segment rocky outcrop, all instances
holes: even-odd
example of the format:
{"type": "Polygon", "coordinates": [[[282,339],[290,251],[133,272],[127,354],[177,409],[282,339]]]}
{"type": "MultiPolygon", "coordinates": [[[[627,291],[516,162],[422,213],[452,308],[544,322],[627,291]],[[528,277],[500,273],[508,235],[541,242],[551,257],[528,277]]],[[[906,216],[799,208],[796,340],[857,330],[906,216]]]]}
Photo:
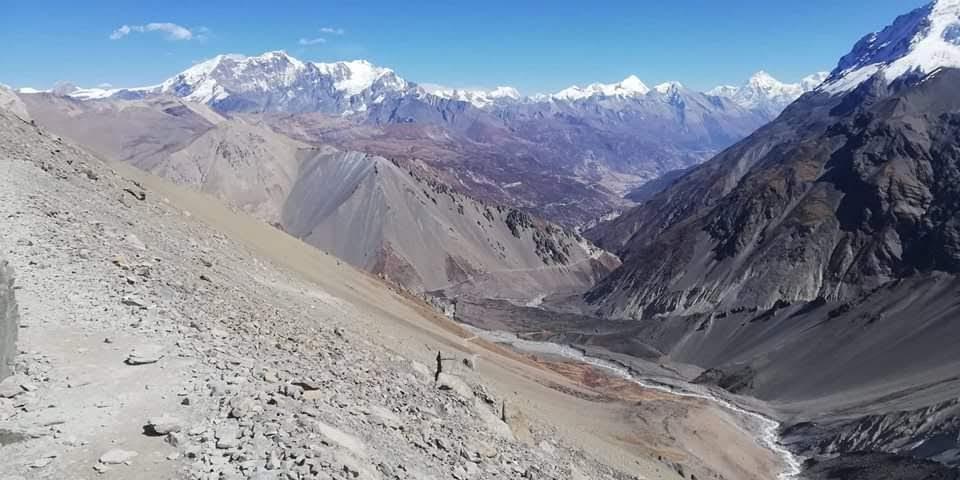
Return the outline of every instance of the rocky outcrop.
{"type": "Polygon", "coordinates": [[[16,354],[16,343],[18,331],[18,310],[14,295],[13,282],[13,272],[6,261],[0,261],[0,380],[11,374],[13,361],[16,354]]]}

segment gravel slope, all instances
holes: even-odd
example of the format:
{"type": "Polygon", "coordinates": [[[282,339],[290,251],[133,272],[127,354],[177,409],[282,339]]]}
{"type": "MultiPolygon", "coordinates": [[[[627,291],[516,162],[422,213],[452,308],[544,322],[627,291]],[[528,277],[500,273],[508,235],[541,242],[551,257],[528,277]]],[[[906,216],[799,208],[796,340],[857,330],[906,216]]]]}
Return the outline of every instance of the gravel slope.
{"type": "MultiPolygon", "coordinates": [[[[539,364],[475,339],[415,301],[389,290],[379,281],[260,222],[227,209],[199,193],[188,192],[122,166],[109,166],[43,131],[0,110],[0,214],[4,220],[0,249],[18,272],[18,295],[23,321],[15,375],[3,382],[0,402],[1,478],[461,478],[679,478],[677,470],[710,472],[710,460],[699,460],[681,447],[685,435],[745,435],[729,418],[712,425],[710,405],[637,391],[621,402],[612,391],[595,390],[539,364]],[[655,407],[671,411],[670,433],[642,418],[655,407]],[[439,349],[445,353],[447,374],[435,383],[429,363],[439,349]],[[505,401],[507,422],[499,419],[505,401]]],[[[743,449],[728,454],[758,458],[757,465],[769,465],[745,437],[743,449]]],[[[741,478],[767,478],[759,470],[741,478]]]]}

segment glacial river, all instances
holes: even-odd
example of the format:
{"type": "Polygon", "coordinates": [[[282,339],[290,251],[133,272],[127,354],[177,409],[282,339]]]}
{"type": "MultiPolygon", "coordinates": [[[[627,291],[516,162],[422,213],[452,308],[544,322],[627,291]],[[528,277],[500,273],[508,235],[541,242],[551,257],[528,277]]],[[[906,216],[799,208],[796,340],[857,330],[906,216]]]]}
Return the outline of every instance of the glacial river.
{"type": "Polygon", "coordinates": [[[677,396],[697,398],[713,402],[728,410],[751,419],[759,425],[760,444],[781,458],[785,468],[778,476],[778,480],[793,480],[801,473],[801,460],[780,444],[778,433],[780,425],[777,421],[758,413],[743,408],[725,399],[721,398],[698,386],[689,384],[685,387],[665,384],[651,379],[638,378],[621,365],[601,359],[588,356],[582,351],[573,347],[553,343],[524,340],[509,332],[483,330],[467,325],[463,325],[475,334],[490,341],[510,345],[518,350],[536,354],[553,355],[588,364],[608,371],[620,377],[631,381],[644,388],[665,392],[677,396]]]}

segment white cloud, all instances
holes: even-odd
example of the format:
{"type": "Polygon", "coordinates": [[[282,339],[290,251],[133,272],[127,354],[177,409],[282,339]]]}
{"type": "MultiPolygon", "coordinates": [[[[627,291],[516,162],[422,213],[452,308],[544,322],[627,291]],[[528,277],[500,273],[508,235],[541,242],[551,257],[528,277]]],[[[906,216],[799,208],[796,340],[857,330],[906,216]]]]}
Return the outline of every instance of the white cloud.
{"type": "Polygon", "coordinates": [[[321,44],[327,43],[325,38],[301,38],[298,43],[305,46],[321,44]]]}
{"type": "Polygon", "coordinates": [[[96,86],[99,88],[107,89],[112,88],[113,85],[111,83],[105,82],[98,85],[96,86]]]}
{"type": "Polygon", "coordinates": [[[343,28],[329,27],[323,27],[319,29],[321,33],[332,35],[343,35],[345,34],[345,30],[343,28]]]}
{"type": "MultiPolygon", "coordinates": [[[[160,32],[164,34],[168,40],[177,40],[184,41],[202,37],[194,34],[194,32],[187,28],[173,23],[165,22],[155,22],[142,25],[123,25],[115,30],[110,34],[109,38],[113,40],[118,40],[124,38],[132,33],[156,32],[160,32]]],[[[206,28],[202,30],[206,33],[206,28]]]]}

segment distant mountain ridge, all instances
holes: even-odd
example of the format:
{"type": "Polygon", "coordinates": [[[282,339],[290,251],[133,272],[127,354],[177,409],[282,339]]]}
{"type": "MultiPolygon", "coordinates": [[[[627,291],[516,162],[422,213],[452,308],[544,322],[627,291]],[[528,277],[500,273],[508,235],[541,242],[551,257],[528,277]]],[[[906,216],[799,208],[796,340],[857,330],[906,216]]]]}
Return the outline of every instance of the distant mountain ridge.
{"type": "Polygon", "coordinates": [[[785,85],[766,75],[756,88],[736,89],[737,96],[697,92],[673,81],[649,87],[635,75],[611,84],[596,83],[583,87],[574,86],[550,95],[523,96],[515,89],[506,86],[491,90],[448,89],[409,82],[393,70],[362,61],[315,63],[302,61],[280,50],[256,56],[218,55],[153,86],[123,89],[81,89],[66,83],[49,92],[21,88],[20,95],[50,94],[82,102],[149,99],[170,96],[209,107],[224,116],[261,115],[271,127],[307,143],[328,145],[392,159],[425,161],[446,177],[445,181],[475,198],[491,203],[512,205],[573,228],[632,205],[624,196],[636,187],[669,171],[690,168],[744,137],[776,116],[784,105],[810,85],[785,85]]]}
{"type": "MultiPolygon", "coordinates": [[[[574,85],[552,94],[521,95],[514,87],[502,86],[487,90],[421,86],[403,79],[393,69],[377,66],[365,60],[318,63],[302,61],[282,51],[271,51],[258,56],[223,54],[197,64],[155,86],[128,88],[79,88],[66,83],[58,89],[59,93],[83,100],[111,98],[136,98],[153,94],[171,94],[194,102],[203,103],[229,111],[283,111],[288,113],[302,111],[349,114],[365,112],[370,102],[379,103],[385,101],[387,96],[404,94],[427,95],[467,102],[478,108],[487,108],[494,105],[585,100],[592,97],[607,98],[615,97],[626,98],[643,96],[655,91],[664,93],[673,88],[683,88],[680,82],[666,82],[651,88],[636,76],[631,75],[616,83],[593,83],[584,87],[574,85]]],[[[782,83],[763,71],[759,71],[742,87],[721,86],[702,93],[731,99],[745,108],[760,108],[774,114],[805,92],[814,88],[828,75],[824,72],[812,75],[795,84],[782,83]]],[[[35,93],[39,90],[24,88],[20,93],[35,93]]]]}
{"type": "Polygon", "coordinates": [[[581,292],[618,264],[616,258],[596,248],[574,232],[511,207],[482,203],[437,181],[431,167],[413,162],[400,163],[365,153],[298,141],[264,126],[259,115],[226,116],[205,105],[167,96],[130,100],[77,101],[66,97],[49,94],[25,96],[27,106],[37,121],[66,138],[82,139],[85,147],[103,157],[118,160],[211,195],[349,263],[418,292],[456,288],[458,292],[482,291],[488,295],[526,300],[557,292],[581,292]]]}

